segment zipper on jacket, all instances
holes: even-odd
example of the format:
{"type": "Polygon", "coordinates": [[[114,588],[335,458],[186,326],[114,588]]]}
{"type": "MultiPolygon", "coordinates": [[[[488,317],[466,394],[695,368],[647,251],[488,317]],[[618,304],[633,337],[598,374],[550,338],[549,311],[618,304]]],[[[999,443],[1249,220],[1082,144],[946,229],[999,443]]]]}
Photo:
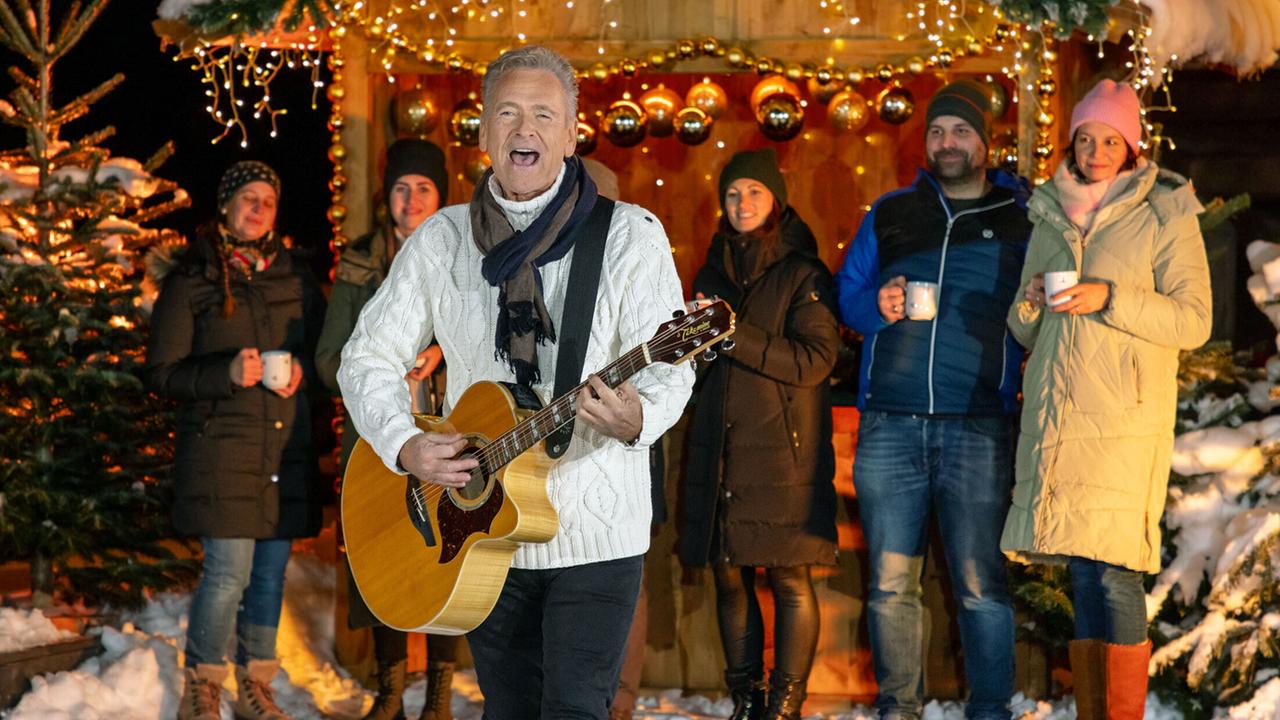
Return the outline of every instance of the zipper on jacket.
{"type": "Polygon", "coordinates": [[[941,314],[944,274],[950,235],[956,219],[966,215],[976,214],[995,209],[1014,203],[1015,199],[1011,198],[996,204],[989,206],[967,209],[953,215],[943,193],[938,189],[938,196],[941,204],[947,216],[947,223],[942,247],[937,280],[938,289],[936,299],[937,313],[931,322],[931,332],[927,373],[928,393],[929,398],[928,407],[928,413],[932,415],[935,411],[934,381],[933,377],[938,314],[941,314]]]}
{"type": "Polygon", "coordinates": [[[868,387],[863,392],[863,398],[870,398],[870,391],[869,387],[871,383],[872,374],[872,370],[874,366],[875,358],[875,350],[879,335],[879,333],[872,334],[872,340],[869,351],[869,358],[867,367],[866,380],[868,387]]]}

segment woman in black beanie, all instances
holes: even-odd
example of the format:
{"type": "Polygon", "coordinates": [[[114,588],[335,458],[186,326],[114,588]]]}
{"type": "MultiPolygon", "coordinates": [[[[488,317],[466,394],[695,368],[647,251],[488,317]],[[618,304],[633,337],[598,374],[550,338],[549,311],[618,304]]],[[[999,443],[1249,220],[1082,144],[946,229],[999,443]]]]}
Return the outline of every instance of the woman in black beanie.
{"type": "Polygon", "coordinates": [[[281,183],[274,170],[259,161],[240,161],[222,176],[217,193],[219,220],[198,230],[194,241],[167,267],[153,266],[155,278],[164,281],[153,312],[147,352],[148,383],[158,394],[178,401],[173,522],[179,532],[200,538],[203,554],[201,579],[192,599],[185,649],[186,686],[178,714],[179,720],[214,720],[220,716],[221,688],[227,673],[225,653],[234,627],[238,718],[286,719],[274,702],[270,682],[280,667],[274,649],[292,538],[315,535],[319,531],[321,498],[304,378],[314,378],[312,356],[324,311],[324,299],[305,262],[295,259],[274,230],[281,183]],[[265,377],[268,350],[289,353],[290,376],[265,377]]]}
{"type": "MultiPolygon", "coordinates": [[[[400,139],[387,148],[382,195],[386,205],[386,222],[350,244],[340,258],[315,359],[320,377],[333,393],[339,390],[336,378],[342,349],[353,330],[361,309],[379,288],[395,254],[416,228],[447,202],[449,185],[444,153],[437,145],[422,139],[400,139]]],[[[396,720],[404,718],[402,697],[406,682],[407,634],[380,624],[366,606],[348,572],[349,601],[348,625],[353,628],[372,627],[376,664],[377,699],[363,720],[396,720]]],[[[451,683],[459,637],[428,634],[427,693],[420,720],[450,720],[451,683]]],[[[407,376],[412,391],[435,372],[441,361],[439,346],[433,345],[420,352],[417,365],[407,376]]],[[[340,466],[343,470],[358,435],[349,417],[344,423],[340,466]]],[[[418,412],[434,412],[439,408],[415,407],[418,412]]]]}
{"type": "Polygon", "coordinates": [[[810,565],[836,562],[834,464],[827,379],[834,366],[839,346],[832,275],[817,256],[816,242],[807,225],[787,203],[787,190],[772,149],[737,153],[721,173],[719,185],[723,216],[704,265],[692,283],[696,298],[725,298],[737,313],[735,345],[701,368],[681,503],[680,556],[687,567],[713,566],[717,595],[717,613],[727,665],[726,681],[734,700],[733,719],[795,720],[799,718],[818,637],[819,612],[810,577],[810,565]],[[762,613],[754,592],[757,568],[764,568],[775,600],[775,666],[767,689],[764,681],[762,613]]]}

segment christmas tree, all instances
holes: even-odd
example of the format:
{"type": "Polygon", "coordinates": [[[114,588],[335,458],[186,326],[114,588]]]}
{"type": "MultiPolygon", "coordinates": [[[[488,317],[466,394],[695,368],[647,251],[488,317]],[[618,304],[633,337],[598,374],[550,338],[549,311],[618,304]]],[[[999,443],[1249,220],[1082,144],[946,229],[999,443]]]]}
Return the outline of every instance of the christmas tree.
{"type": "MultiPolygon", "coordinates": [[[[1209,716],[1215,707],[1228,707],[1230,718],[1273,718],[1280,704],[1280,413],[1280,356],[1272,355],[1261,369],[1251,368],[1247,354],[1233,354],[1225,344],[1203,348],[1184,361],[1180,378],[1179,426],[1167,510],[1164,568],[1148,595],[1148,612],[1153,619],[1157,646],[1151,662],[1156,690],[1183,703],[1189,717],[1209,716]]],[[[1254,302],[1280,328],[1280,244],[1256,241],[1247,250],[1253,275],[1247,285],[1254,302]]]]}
{"type": "Polygon", "coordinates": [[[56,591],[63,599],[136,606],[147,588],[162,587],[194,576],[194,564],[177,558],[158,542],[168,530],[164,477],[171,459],[167,409],[145,390],[140,377],[146,315],[138,282],[142,275],[141,252],[151,245],[181,242],[175,232],[143,226],[189,202],[184,191],[152,173],[172,152],[167,144],[146,163],[112,156],[99,145],[115,133],[109,125],[70,141],[62,136],[64,127],[88,114],[91,105],[124,81],[120,74],[62,105],[55,104],[52,89],[53,70],[102,12],[107,0],[71,3],[55,29],[48,0],[0,0],[0,43],[22,61],[7,63],[16,88],[0,104],[0,120],[25,132],[26,146],[0,153],[0,443],[0,558],[30,560],[36,604],[48,604],[56,591]]]}

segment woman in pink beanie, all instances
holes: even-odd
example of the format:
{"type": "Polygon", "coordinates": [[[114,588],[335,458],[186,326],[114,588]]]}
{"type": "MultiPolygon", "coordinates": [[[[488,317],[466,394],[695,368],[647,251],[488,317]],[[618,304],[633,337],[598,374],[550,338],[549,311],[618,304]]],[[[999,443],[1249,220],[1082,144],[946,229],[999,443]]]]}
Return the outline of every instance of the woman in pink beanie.
{"type": "Polygon", "coordinates": [[[1199,347],[1210,335],[1211,303],[1207,261],[1197,217],[1202,208],[1188,182],[1140,156],[1140,102],[1132,87],[1104,79],[1075,106],[1071,123],[1071,145],[1052,180],[1036,189],[1027,207],[1034,226],[1021,279],[1026,292],[1007,313],[1010,331],[1030,352],[1024,378],[1024,400],[1014,494],[1001,545],[1008,556],[1021,562],[1067,564],[1071,571],[1076,637],[1069,649],[1079,719],[1141,720],[1144,710],[1150,652],[1142,574],[1160,570],[1160,519],[1164,509],[1172,449],[1179,350],[1199,347]],[[1056,291],[1046,298],[1046,274],[1056,291]]]}

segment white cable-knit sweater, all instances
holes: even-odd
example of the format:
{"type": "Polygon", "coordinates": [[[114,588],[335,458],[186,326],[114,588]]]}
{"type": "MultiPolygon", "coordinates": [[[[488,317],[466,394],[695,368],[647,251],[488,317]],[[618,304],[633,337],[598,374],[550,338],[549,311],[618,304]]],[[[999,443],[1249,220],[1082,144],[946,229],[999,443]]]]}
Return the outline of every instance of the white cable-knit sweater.
{"type": "MultiPolygon", "coordinates": [[[[481,277],[482,255],[472,240],[468,205],[447,206],[424,222],[396,255],[385,282],[363,310],[342,355],[338,378],[344,401],[358,431],[390,468],[395,468],[401,446],[418,431],[412,420],[405,376],[419,352],[434,337],[441,345],[449,371],[445,412],[452,408],[466,388],[480,380],[515,382],[513,372],[494,355],[498,290],[481,277]]],[[[638,444],[630,448],[577,422],[571,446],[549,475],[548,491],[561,523],[555,537],[547,543],[522,545],[515,554],[513,568],[548,569],[635,556],[648,550],[652,512],[647,447],[678,419],[692,390],[693,372],[687,364],[678,366],[652,365],[632,378],[641,396],[644,425],[638,444]]],[[[682,306],[681,288],[665,232],[656,218],[638,206],[618,202],[612,216],[590,338],[584,363],[584,376],[607,365],[623,353],[645,341],[682,306]]],[[[559,330],[573,251],[541,268],[545,303],[559,330]]],[[[555,195],[564,175],[541,196],[521,203],[503,199],[492,183],[490,187],[514,229],[525,230],[555,195]]],[[[544,344],[537,349],[542,382],[534,388],[546,402],[553,392],[557,346],[544,344]]]]}

